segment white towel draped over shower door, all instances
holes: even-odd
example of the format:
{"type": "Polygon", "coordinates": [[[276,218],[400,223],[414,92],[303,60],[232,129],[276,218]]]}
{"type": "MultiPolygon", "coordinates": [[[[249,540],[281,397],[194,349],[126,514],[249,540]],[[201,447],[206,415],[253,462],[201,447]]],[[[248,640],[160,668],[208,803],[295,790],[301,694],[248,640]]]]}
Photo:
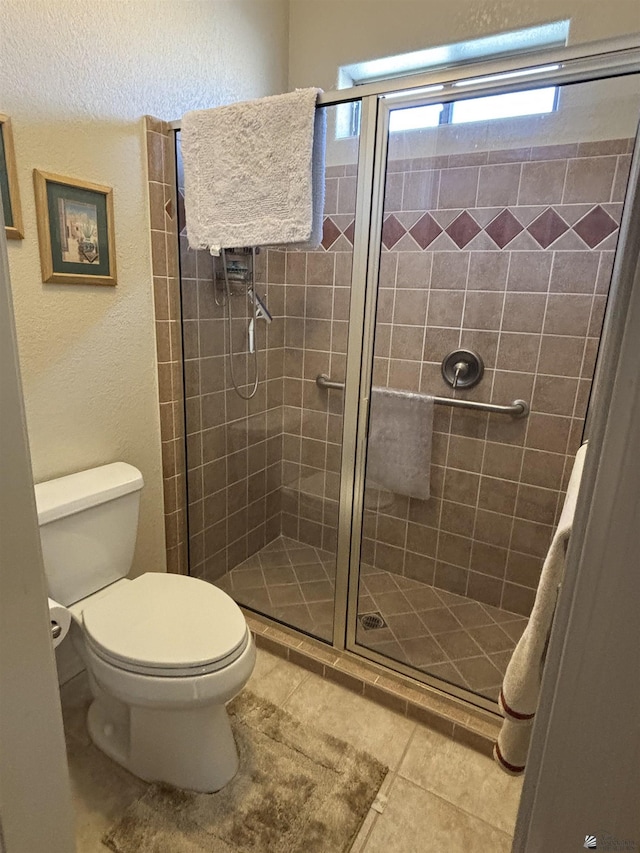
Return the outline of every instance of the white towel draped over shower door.
{"type": "Polygon", "coordinates": [[[310,88],[289,93],[212,109],[187,112],[182,119],[181,139],[185,184],[185,214],[189,246],[194,249],[208,248],[215,255],[224,247],[280,245],[296,245],[301,248],[315,248],[321,243],[323,222],[326,117],[324,110],[315,108],[320,89],[310,88]]]}
{"type": "Polygon", "coordinates": [[[499,707],[505,718],[498,739],[494,747],[494,758],[505,771],[516,776],[524,772],[539,694],[548,641],[552,626],[558,592],[564,576],[566,553],[571,532],[588,443],[584,443],[579,449],[576,455],[560,519],[543,566],[534,604],[527,626],[515,649],[506,671],[499,699],[499,707]]]}
{"type": "Polygon", "coordinates": [[[380,488],[398,494],[425,500],[430,497],[430,472],[431,462],[434,398],[427,395],[374,387],[371,395],[366,480],[368,487],[380,488]]]}

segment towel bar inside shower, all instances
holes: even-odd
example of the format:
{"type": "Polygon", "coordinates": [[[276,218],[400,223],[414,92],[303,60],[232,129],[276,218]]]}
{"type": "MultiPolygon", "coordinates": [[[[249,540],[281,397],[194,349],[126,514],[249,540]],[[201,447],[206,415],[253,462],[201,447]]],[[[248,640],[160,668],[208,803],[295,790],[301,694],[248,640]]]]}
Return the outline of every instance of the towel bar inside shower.
{"type": "MultiPolygon", "coordinates": [[[[527,417],[530,410],[529,404],[525,400],[516,399],[509,406],[463,399],[433,396],[434,404],[457,408],[489,412],[509,415],[515,418],[527,417]]],[[[316,383],[321,389],[344,390],[345,383],[332,379],[326,374],[319,374],[316,378],[316,383]]]]}

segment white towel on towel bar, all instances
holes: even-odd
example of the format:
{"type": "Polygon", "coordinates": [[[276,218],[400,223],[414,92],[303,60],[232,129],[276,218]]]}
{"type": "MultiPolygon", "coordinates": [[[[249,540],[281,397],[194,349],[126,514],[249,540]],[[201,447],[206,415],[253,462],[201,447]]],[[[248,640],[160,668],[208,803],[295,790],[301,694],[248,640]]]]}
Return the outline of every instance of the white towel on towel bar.
{"type": "Polygon", "coordinates": [[[373,387],[371,397],[366,478],[367,486],[381,488],[394,493],[425,500],[430,497],[430,475],[434,402],[433,397],[422,394],[373,387]]]}
{"type": "Polygon", "coordinates": [[[524,772],[539,694],[548,641],[553,621],[558,591],[564,575],[566,551],[571,533],[587,447],[587,441],[577,451],[560,519],[543,566],[532,612],[525,630],[516,647],[506,671],[498,704],[505,718],[497,742],[494,747],[494,758],[506,772],[516,775],[524,772]]]}
{"type": "Polygon", "coordinates": [[[196,249],[208,248],[215,255],[224,247],[297,244],[302,248],[316,248],[322,239],[326,118],[324,109],[315,109],[319,89],[309,88],[289,93],[212,109],[187,112],[182,119],[181,140],[185,182],[185,210],[189,247],[196,249]]]}

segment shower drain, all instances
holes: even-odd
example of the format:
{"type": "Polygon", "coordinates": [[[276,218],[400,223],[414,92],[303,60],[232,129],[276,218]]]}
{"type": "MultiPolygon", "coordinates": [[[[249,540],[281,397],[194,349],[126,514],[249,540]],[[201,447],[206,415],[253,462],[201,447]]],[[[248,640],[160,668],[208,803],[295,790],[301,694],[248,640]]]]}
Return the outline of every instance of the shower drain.
{"type": "Polygon", "coordinates": [[[379,612],[370,612],[372,613],[360,614],[358,618],[363,629],[368,630],[378,629],[387,627],[387,624],[382,616],[379,612]]]}

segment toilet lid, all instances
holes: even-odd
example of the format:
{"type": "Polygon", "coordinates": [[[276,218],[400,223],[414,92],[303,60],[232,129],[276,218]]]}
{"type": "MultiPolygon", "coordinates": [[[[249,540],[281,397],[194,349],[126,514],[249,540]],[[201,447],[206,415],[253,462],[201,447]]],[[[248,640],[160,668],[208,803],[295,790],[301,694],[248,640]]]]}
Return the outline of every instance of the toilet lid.
{"type": "Polygon", "coordinates": [[[229,663],[246,646],[247,626],[241,610],[228,595],[211,584],[192,577],[160,573],[147,573],[115,590],[109,595],[89,604],[82,614],[85,631],[95,649],[125,668],[151,670],[189,670],[200,667],[209,668],[226,657],[229,663]]]}

